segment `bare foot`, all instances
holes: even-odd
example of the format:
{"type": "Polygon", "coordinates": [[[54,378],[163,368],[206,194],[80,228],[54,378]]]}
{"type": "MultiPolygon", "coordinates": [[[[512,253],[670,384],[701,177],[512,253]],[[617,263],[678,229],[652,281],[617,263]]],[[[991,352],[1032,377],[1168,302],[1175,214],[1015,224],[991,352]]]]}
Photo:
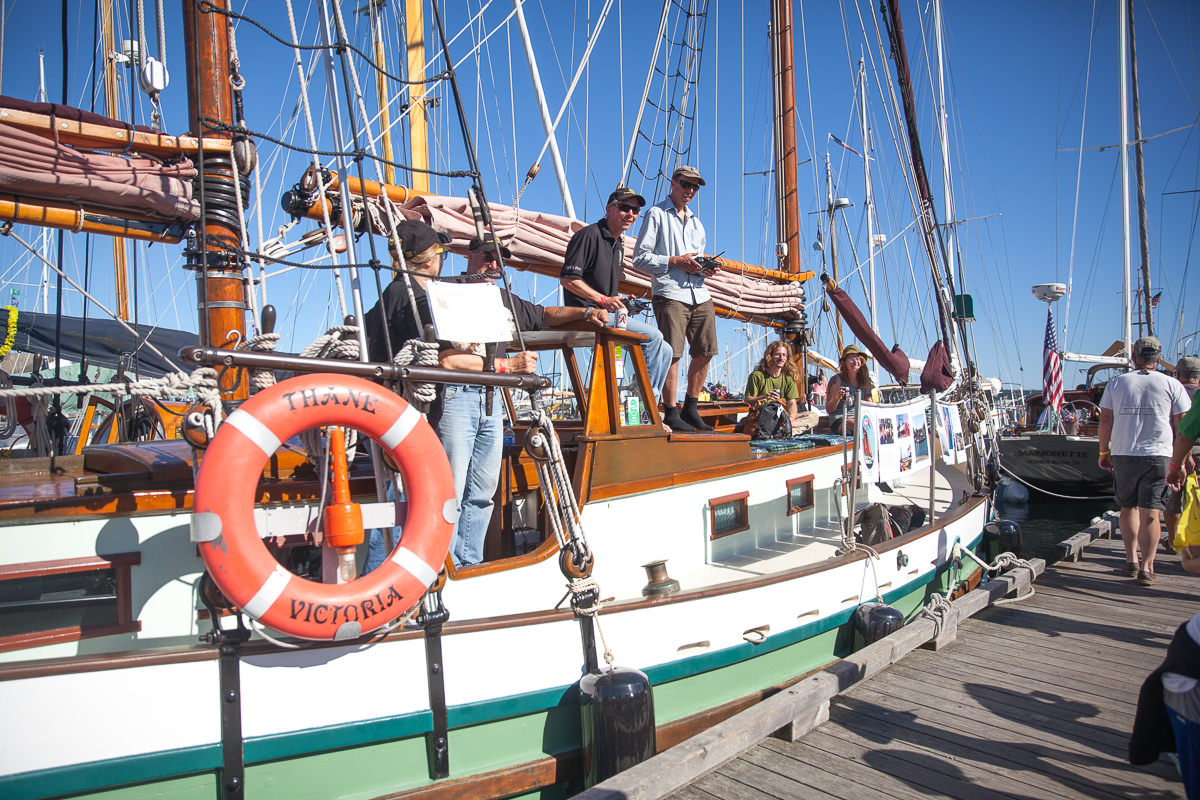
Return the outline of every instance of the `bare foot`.
{"type": "Polygon", "coordinates": [[[673,432],[671,428],[666,424],[662,422],[662,426],[663,430],[669,434],[673,432]]]}

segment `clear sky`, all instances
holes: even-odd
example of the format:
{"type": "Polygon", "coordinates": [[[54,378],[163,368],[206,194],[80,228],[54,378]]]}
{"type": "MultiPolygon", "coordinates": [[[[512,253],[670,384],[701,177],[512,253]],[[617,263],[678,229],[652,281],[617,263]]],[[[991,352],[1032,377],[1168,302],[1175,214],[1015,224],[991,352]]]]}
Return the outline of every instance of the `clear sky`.
{"type": "MultiPolygon", "coordinates": [[[[1062,345],[1072,351],[1099,353],[1121,335],[1121,249],[1119,149],[1118,118],[1117,1],[983,2],[945,3],[945,81],[961,280],[975,301],[974,339],[983,373],[1040,387],[1045,308],[1029,294],[1033,283],[1071,280],[1074,293],[1054,306],[1062,345]]],[[[865,292],[853,264],[867,260],[862,159],[828,139],[831,133],[862,154],[855,89],[859,58],[866,60],[877,228],[888,240],[876,263],[880,334],[921,359],[935,335],[924,260],[894,136],[904,136],[885,76],[896,74],[875,38],[879,4],[866,0],[794,4],[801,219],[805,268],[822,272],[821,252],[812,249],[825,199],[824,157],[828,151],[837,195],[853,202],[838,221],[842,283],[859,300],[865,292]]],[[[689,92],[682,155],[709,179],[696,202],[713,253],[772,266],[776,234],[770,176],[772,127],[766,2],[709,1],[700,33],[699,82],[689,92]]],[[[1152,292],[1163,291],[1155,323],[1168,357],[1200,350],[1195,270],[1190,265],[1200,201],[1200,135],[1194,7],[1183,0],[1135,0],[1142,123],[1145,150],[1152,292]]],[[[656,42],[662,5],[614,0],[557,133],[577,216],[593,222],[621,174],[656,42]]],[[[510,0],[443,3],[464,102],[491,201],[511,204],[544,140],[510,0]]],[[[306,146],[291,51],[242,22],[238,35],[249,127],[306,146]]],[[[556,115],[606,2],[525,0],[525,13],[551,113],[556,115]]],[[[8,0],[1,92],[34,100],[38,85],[38,50],[45,51],[47,93],[61,99],[62,45],[58,2],[8,0]]],[[[139,247],[139,319],[190,330],[195,328],[195,289],[177,246],[139,247]]],[[[946,220],[937,132],[932,4],[902,2],[925,158],[941,219],[946,220]]],[[[279,307],[285,349],[298,350],[340,316],[327,273],[292,272],[268,280],[268,299],[279,307]]],[[[260,146],[264,228],[268,239],[287,221],[277,200],[302,174],[307,156],[264,143],[260,146]]],[[[628,183],[654,201],[663,197],[661,142],[679,128],[647,106],[628,183]]],[[[94,48],[92,2],[68,2],[70,102],[88,108],[94,48]]],[[[167,2],[167,62],[172,81],[163,98],[168,133],[187,128],[181,2],[167,2]]],[[[439,169],[467,168],[451,90],[439,83],[431,123],[432,155],[439,169]]],[[[0,241],[0,297],[18,287],[22,309],[36,308],[40,269],[13,241],[0,241]]],[[[758,338],[750,356],[758,360],[763,332],[721,322],[723,355],[715,361],[710,380],[745,381],[747,335],[758,338]]],[[[522,208],[563,212],[549,156],[520,201],[522,208]]],[[[277,0],[235,1],[234,8],[288,38],[286,4],[277,0]]],[[[320,147],[332,148],[323,68],[317,63],[310,95],[320,147]]],[[[657,64],[670,75],[684,57],[682,16],[673,10],[657,64]]],[[[92,285],[105,303],[112,300],[108,241],[92,238],[92,285]]],[[[320,40],[317,0],[293,0],[302,43],[320,40]]],[[[810,318],[819,319],[817,351],[836,350],[817,284],[812,280],[810,318]]],[[[398,73],[398,0],[382,10],[392,72],[398,73]]],[[[538,301],[554,301],[553,281],[517,276],[518,292],[538,301]]],[[[343,6],[356,45],[368,48],[367,23],[356,2],[343,6]]],[[[83,276],[83,236],[67,234],[66,270],[83,276]]],[[[427,7],[429,71],[444,68],[427,7]]],[[[116,0],[118,38],[129,38],[129,3],[116,0]]],[[[370,114],[376,111],[372,74],[358,61],[370,114]]],[[[649,96],[658,107],[670,107],[657,72],[649,96]]],[[[437,178],[435,189],[462,195],[464,181],[437,178]]],[[[1138,264],[1136,199],[1131,221],[1134,272],[1138,264]]],[[[152,3],[146,3],[151,53],[156,52],[152,3]]],[[[66,313],[80,314],[80,298],[68,291],[66,313]]],[[[291,242],[313,225],[304,221],[283,235],[291,242]]],[[[149,105],[138,92],[137,121],[148,119],[149,105]]],[[[128,73],[122,79],[123,117],[128,117],[128,73]]],[[[1075,366],[1066,367],[1067,385],[1080,381],[1075,366]]],[[[366,304],[375,301],[373,282],[366,282],[366,304]]]]}

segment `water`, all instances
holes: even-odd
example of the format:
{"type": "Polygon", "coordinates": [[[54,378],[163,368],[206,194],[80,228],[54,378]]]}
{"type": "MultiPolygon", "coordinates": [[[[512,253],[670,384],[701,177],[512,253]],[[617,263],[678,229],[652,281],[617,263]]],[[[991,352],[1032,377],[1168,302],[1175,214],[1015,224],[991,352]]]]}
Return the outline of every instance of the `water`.
{"type": "Polygon", "coordinates": [[[1090,526],[1092,519],[1108,511],[1118,509],[1113,500],[1071,501],[1041,496],[1035,492],[1027,503],[1006,503],[998,500],[996,507],[996,518],[1012,520],[1020,526],[1023,537],[1023,557],[1039,557],[1051,562],[1055,545],[1090,526]]]}

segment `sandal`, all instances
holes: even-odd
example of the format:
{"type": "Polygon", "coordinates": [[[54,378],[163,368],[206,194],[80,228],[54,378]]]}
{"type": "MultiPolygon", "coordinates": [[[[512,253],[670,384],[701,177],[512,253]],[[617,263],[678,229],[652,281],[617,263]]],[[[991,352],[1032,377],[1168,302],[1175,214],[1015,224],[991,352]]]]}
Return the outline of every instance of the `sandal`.
{"type": "Polygon", "coordinates": [[[1124,575],[1130,577],[1134,577],[1138,575],[1139,571],[1139,564],[1136,562],[1127,562],[1124,566],[1124,575]]]}

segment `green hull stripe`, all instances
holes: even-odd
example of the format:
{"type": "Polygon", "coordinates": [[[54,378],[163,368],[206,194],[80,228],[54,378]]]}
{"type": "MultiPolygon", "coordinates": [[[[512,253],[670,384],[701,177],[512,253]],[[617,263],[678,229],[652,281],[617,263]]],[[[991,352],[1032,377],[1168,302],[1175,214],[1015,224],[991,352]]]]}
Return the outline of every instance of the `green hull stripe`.
{"type": "Polygon", "coordinates": [[[212,744],[40,770],[0,777],[0,795],[7,800],[28,800],[87,791],[104,787],[142,782],[219,769],[222,762],[221,745],[212,744]]]}
{"type": "MultiPolygon", "coordinates": [[[[0,795],[8,800],[26,800],[190,774],[220,768],[221,745],[215,744],[4,776],[0,776],[0,795]]],[[[246,739],[243,747],[247,765],[424,734],[432,729],[432,716],[428,710],[399,716],[246,739]]],[[[653,685],[659,685],[735,664],[792,645],[848,623],[854,607],[769,638],[760,645],[746,643],[710,653],[699,654],[672,663],[648,667],[645,671],[653,685]]],[[[575,701],[576,684],[450,707],[447,724],[456,728],[539,712],[575,701]]],[[[945,566],[883,594],[884,602],[890,604],[927,586],[947,571],[945,566]]],[[[968,547],[975,548],[982,538],[982,531],[968,547]]]]}

